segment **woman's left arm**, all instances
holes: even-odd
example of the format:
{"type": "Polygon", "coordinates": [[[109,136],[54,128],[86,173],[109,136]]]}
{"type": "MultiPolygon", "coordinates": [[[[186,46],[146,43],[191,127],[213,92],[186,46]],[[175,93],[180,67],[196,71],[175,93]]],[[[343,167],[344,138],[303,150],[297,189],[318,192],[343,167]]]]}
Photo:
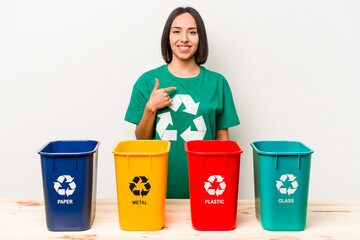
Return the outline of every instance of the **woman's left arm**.
{"type": "Polygon", "coordinates": [[[216,140],[229,140],[228,129],[228,128],[224,129],[218,130],[216,132],[216,140]]]}

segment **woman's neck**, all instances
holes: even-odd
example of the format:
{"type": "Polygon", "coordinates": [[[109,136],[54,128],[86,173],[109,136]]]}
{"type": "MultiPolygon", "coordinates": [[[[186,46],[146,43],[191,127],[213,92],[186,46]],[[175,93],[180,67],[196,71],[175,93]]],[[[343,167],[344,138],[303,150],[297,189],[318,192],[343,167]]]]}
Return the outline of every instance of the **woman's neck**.
{"type": "Polygon", "coordinates": [[[175,58],[173,58],[173,59],[168,65],[168,69],[170,72],[171,73],[177,77],[184,78],[188,78],[195,77],[200,74],[200,69],[199,65],[196,64],[195,60],[191,61],[182,61],[175,58]]]}

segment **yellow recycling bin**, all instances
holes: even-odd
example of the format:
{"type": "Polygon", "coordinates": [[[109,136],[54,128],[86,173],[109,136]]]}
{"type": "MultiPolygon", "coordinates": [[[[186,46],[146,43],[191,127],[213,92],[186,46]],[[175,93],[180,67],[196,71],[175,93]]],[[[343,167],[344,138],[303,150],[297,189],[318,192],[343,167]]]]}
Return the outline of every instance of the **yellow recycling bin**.
{"type": "Polygon", "coordinates": [[[170,142],[161,140],[132,140],[120,142],[113,151],[115,160],[115,164],[119,220],[121,229],[131,231],[154,231],[162,229],[164,225],[165,206],[167,177],[167,169],[168,155],[170,148],[170,142]]]}

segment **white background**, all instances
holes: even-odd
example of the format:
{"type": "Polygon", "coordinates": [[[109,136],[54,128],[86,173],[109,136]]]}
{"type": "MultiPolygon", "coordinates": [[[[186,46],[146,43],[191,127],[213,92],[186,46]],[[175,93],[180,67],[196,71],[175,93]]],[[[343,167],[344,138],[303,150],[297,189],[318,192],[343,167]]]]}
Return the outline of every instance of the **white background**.
{"type": "Polygon", "coordinates": [[[0,197],[42,198],[42,187],[40,158],[37,152],[47,141],[63,139],[92,139],[100,141],[98,175],[98,198],[116,198],[114,160],[111,152],[119,141],[134,139],[134,125],[123,121],[133,84],[142,73],[163,64],[160,49],[160,42],[163,26],[170,12],[178,6],[191,6],[197,9],[205,21],[209,41],[210,53],[205,67],[223,74],[230,82],[241,125],[230,129],[230,137],[244,149],[241,162],[239,197],[243,199],[253,199],[253,171],[251,142],[258,140],[298,140],[313,149],[309,200],[337,200],[360,201],[359,185],[360,155],[359,139],[360,133],[359,97],[360,83],[360,1],[315,0],[303,1],[284,0],[232,1],[166,1],[143,0],[131,1],[68,1],[36,0],[30,1],[0,0],[0,121],[0,197]]]}

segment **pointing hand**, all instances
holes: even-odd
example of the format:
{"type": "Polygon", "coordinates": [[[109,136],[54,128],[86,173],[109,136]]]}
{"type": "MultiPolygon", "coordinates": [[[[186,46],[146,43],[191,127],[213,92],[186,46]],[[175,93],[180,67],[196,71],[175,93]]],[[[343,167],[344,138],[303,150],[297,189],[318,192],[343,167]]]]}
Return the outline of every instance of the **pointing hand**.
{"type": "Polygon", "coordinates": [[[153,111],[157,111],[157,110],[165,107],[170,105],[172,103],[173,99],[170,98],[168,92],[172,91],[176,89],[176,87],[169,87],[161,89],[159,89],[160,84],[158,79],[156,77],[155,80],[155,85],[150,97],[149,101],[147,103],[147,107],[151,109],[153,111]]]}

